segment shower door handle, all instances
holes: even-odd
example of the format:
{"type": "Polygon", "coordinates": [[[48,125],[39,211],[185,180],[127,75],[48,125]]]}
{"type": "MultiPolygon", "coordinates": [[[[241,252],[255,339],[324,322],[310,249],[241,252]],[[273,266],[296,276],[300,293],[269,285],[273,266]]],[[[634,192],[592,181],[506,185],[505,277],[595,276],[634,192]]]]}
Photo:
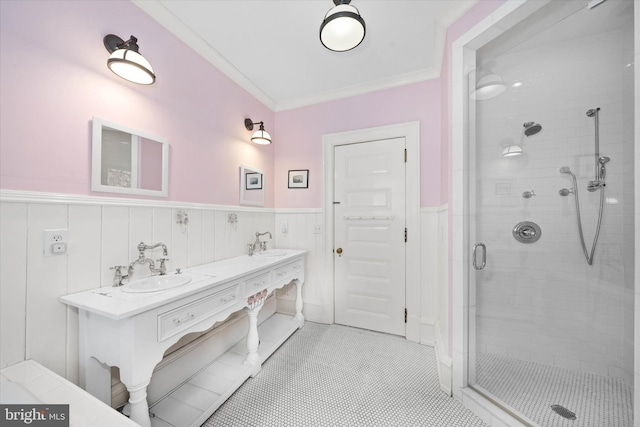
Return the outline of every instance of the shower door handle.
{"type": "Polygon", "coordinates": [[[485,268],[486,264],[486,248],[485,244],[481,243],[478,243],[474,245],[473,250],[473,267],[477,270],[481,270],[485,268]],[[482,249],[482,258],[481,263],[479,266],[477,263],[477,251],[479,247],[482,249]]]}

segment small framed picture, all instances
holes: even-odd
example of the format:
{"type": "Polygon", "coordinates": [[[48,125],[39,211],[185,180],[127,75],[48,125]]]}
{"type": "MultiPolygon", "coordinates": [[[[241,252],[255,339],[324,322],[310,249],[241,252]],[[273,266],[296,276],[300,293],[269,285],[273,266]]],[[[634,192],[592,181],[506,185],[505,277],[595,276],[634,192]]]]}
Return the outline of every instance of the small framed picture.
{"type": "Polygon", "coordinates": [[[288,170],[288,188],[308,188],[308,184],[309,170],[308,169],[304,170],[288,170]]]}
{"type": "Polygon", "coordinates": [[[247,173],[245,183],[246,181],[246,190],[259,190],[263,188],[262,179],[262,174],[260,173],[247,173]]]}

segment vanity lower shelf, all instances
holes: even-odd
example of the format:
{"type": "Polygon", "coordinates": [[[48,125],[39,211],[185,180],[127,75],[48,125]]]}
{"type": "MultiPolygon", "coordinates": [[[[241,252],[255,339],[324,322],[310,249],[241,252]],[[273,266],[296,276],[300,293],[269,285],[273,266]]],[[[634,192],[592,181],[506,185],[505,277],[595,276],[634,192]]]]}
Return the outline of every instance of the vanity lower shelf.
{"type": "MultiPolygon", "coordinates": [[[[202,425],[249,377],[257,373],[256,366],[245,366],[247,351],[246,336],[225,353],[195,375],[175,389],[168,395],[153,405],[150,410],[152,427],[193,427],[202,425]]],[[[258,326],[258,332],[260,339],[259,353],[260,359],[258,366],[265,360],[291,336],[302,324],[293,316],[277,313],[258,326]]]]}

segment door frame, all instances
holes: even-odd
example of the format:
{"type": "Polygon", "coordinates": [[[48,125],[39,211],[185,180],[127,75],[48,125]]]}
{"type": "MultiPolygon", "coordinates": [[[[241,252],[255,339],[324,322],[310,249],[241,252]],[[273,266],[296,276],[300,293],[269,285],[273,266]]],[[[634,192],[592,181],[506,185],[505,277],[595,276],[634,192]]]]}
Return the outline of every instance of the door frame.
{"type": "Polygon", "coordinates": [[[405,305],[407,309],[406,339],[419,343],[420,319],[420,296],[421,292],[420,277],[420,123],[416,121],[378,127],[343,132],[323,135],[323,178],[324,192],[322,204],[322,217],[324,233],[324,263],[326,270],[330,272],[322,286],[323,321],[334,324],[334,257],[333,253],[334,243],[334,223],[333,212],[334,190],[334,146],[403,137],[408,154],[406,165],[405,182],[406,196],[405,207],[408,236],[405,254],[406,277],[405,282],[405,305]]]}

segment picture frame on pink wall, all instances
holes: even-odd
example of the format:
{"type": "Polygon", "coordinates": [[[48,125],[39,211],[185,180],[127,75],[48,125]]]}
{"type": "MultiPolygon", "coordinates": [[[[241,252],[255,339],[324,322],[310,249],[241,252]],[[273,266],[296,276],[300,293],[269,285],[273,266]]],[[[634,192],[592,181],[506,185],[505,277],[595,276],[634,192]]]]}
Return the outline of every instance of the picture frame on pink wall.
{"type": "Polygon", "coordinates": [[[263,188],[262,183],[262,174],[260,173],[246,173],[246,177],[245,182],[246,186],[246,190],[260,190],[263,188]]]}
{"type": "Polygon", "coordinates": [[[309,170],[305,169],[303,170],[288,170],[288,188],[308,188],[309,170]]]}

